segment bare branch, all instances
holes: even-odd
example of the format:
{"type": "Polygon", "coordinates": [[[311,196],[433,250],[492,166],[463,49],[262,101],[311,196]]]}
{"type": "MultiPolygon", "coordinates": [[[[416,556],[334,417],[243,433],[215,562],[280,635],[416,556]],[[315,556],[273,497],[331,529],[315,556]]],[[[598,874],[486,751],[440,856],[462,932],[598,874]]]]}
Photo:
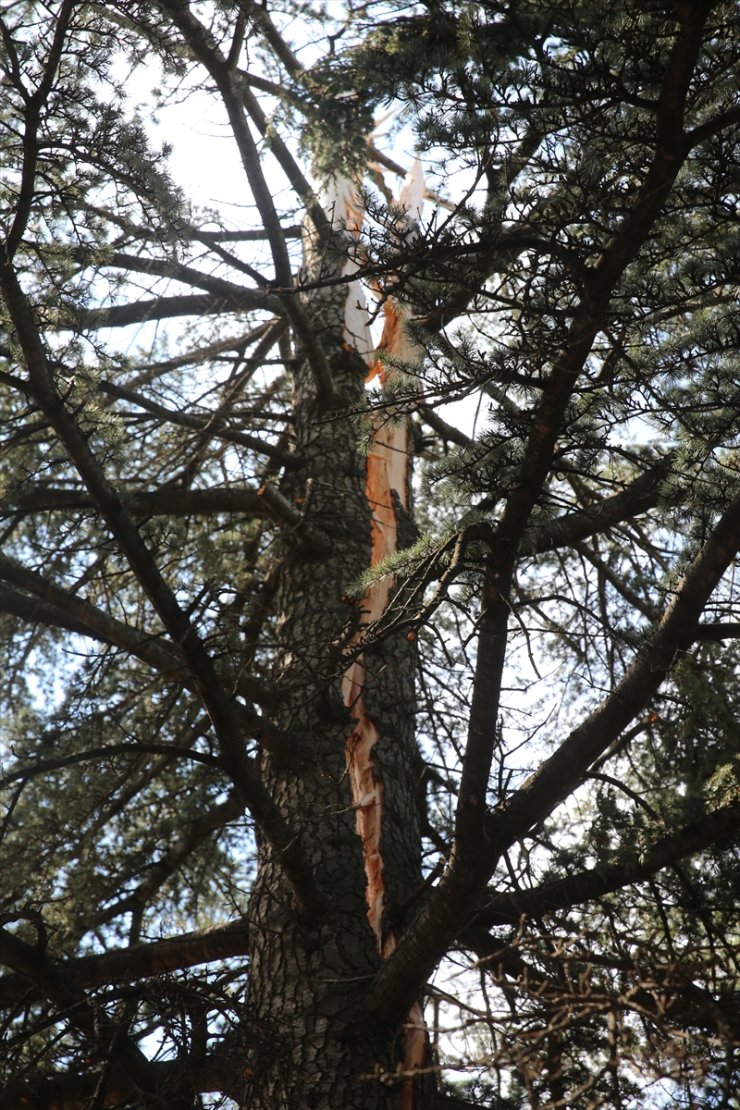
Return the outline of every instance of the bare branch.
{"type": "Polygon", "coordinates": [[[29,781],[36,777],[83,762],[127,754],[138,756],[145,753],[156,753],[191,760],[215,768],[220,768],[220,763],[216,758],[207,753],[176,745],[139,742],[135,743],[108,744],[67,755],[48,759],[40,759],[34,763],[17,769],[0,777],[0,790],[20,780],[29,781]]]}
{"type": "MultiPolygon", "coordinates": [[[[100,253],[87,248],[77,247],[73,253],[74,259],[82,265],[94,265],[96,269],[114,268],[129,273],[138,273],[166,278],[190,287],[201,288],[214,295],[222,297],[225,302],[238,302],[244,289],[239,285],[220,277],[209,274],[180,262],[173,258],[155,258],[141,254],[135,254],[119,251],[100,253]]],[[[245,270],[260,288],[267,290],[269,283],[255,270],[243,263],[245,270]]]]}

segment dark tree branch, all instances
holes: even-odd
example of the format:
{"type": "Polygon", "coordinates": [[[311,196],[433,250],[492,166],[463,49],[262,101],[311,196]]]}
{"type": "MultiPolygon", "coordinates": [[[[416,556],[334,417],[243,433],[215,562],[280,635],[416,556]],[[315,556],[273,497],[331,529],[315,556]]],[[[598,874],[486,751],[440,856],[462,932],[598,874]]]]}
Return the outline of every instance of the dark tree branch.
{"type": "Polygon", "coordinates": [[[90,330],[121,327],[187,316],[197,317],[230,313],[241,314],[254,310],[262,310],[281,316],[284,311],[284,304],[280,297],[270,293],[236,287],[237,291],[227,297],[221,293],[185,294],[165,296],[102,308],[80,309],[73,316],[63,315],[59,323],[60,328],[70,330],[90,330]]]}
{"type": "MultiPolygon", "coordinates": [[[[236,72],[237,84],[241,82],[241,94],[246,110],[281,167],[295,194],[300,198],[313,225],[314,232],[321,241],[328,242],[331,232],[329,220],[317,200],[315,191],[303,173],[298,163],[267,118],[259,103],[252,93],[252,82],[247,75],[236,72]]],[[[250,15],[253,25],[265,38],[269,46],[296,84],[301,84],[304,79],[304,69],[276,27],[268,11],[256,5],[250,5],[250,15]]],[[[287,98],[293,98],[291,93],[287,88],[281,95],[287,98]]]]}
{"type": "Polygon", "coordinates": [[[735,639],[740,638],[740,622],[707,622],[699,625],[696,631],[695,639],[699,642],[721,642],[728,639],[735,639]]]}
{"type": "MultiPolygon", "coordinates": [[[[164,487],[152,490],[125,490],[120,497],[132,515],[139,519],[162,515],[174,516],[230,514],[261,519],[272,519],[292,529],[298,529],[302,523],[302,514],[274,489],[253,490],[235,486],[231,487],[200,489],[173,487],[164,487]]],[[[87,491],[47,486],[24,486],[2,498],[0,513],[31,513],[51,511],[86,510],[97,508],[94,498],[87,491]]]]}
{"type": "MultiPolygon", "coordinates": [[[[139,254],[132,254],[121,251],[113,251],[101,254],[90,249],[79,247],[73,251],[74,260],[83,265],[94,265],[96,269],[114,268],[129,273],[138,273],[166,278],[192,288],[200,288],[213,295],[221,297],[227,302],[238,302],[243,292],[243,287],[233,282],[217,276],[205,273],[193,267],[169,258],[155,258],[139,254]]],[[[269,284],[256,270],[243,264],[246,272],[256,283],[260,289],[267,291],[269,284]]]]}
{"type": "Polygon", "coordinates": [[[631,519],[655,507],[660,501],[662,484],[669,474],[675,457],[672,453],[659,460],[617,494],[599,501],[588,508],[570,513],[528,531],[523,538],[519,551],[523,556],[543,553],[559,548],[573,545],[596,534],[602,533],[615,525],[631,519]]]}
{"type": "MultiPolygon", "coordinates": [[[[36,945],[30,945],[6,929],[0,929],[0,961],[26,978],[64,1015],[64,1020],[71,1022],[83,1034],[92,1058],[104,1058],[114,1082],[123,1083],[130,1092],[149,1098],[156,1098],[159,1090],[159,1075],[135,1043],[103,1011],[96,1009],[80,988],[59,970],[48,956],[41,942],[36,945]]],[[[179,1100],[174,1100],[168,1105],[185,1110],[179,1100]]]]}
{"type": "MultiPolygon", "coordinates": [[[[26,593],[5,589],[0,597],[7,611],[35,623],[45,623],[84,635],[133,655],[153,668],[167,680],[197,690],[187,670],[181,650],[175,645],[164,642],[160,633],[142,630],[122,622],[10,558],[0,554],[0,579],[14,584],[26,593]]],[[[274,692],[259,681],[243,673],[237,680],[227,676],[237,691],[261,704],[272,704],[274,692]]],[[[274,739],[278,750],[284,750],[279,735],[255,714],[244,708],[244,712],[240,714],[243,726],[249,720],[257,732],[248,735],[259,735],[267,748],[274,739]]]]}
{"type": "MultiPolygon", "coordinates": [[[[678,861],[734,836],[740,823],[740,804],[734,804],[715,811],[661,838],[626,862],[604,864],[570,876],[511,894],[492,894],[476,913],[473,925],[496,926],[514,923],[522,916],[540,917],[552,912],[597,899],[628,886],[644,882],[653,875],[678,861]]],[[[618,856],[634,851],[634,844],[614,853],[618,856]]]]}
{"type": "Polygon", "coordinates": [[[429,405],[422,405],[419,410],[421,418],[426,424],[446,441],[452,442],[461,447],[468,447],[473,442],[470,437],[443,419],[429,405]]]}
{"type": "Polygon", "coordinates": [[[686,134],[690,150],[715,135],[740,124],[740,105],[721,113],[717,116],[694,128],[686,134]]]}
{"type": "Polygon", "coordinates": [[[30,781],[36,777],[80,763],[102,758],[109,759],[116,756],[125,754],[137,756],[147,753],[163,754],[172,757],[176,757],[200,763],[213,768],[220,768],[220,763],[216,758],[207,753],[176,745],[140,742],[132,743],[108,744],[74,753],[69,755],[46,759],[40,759],[32,764],[19,768],[0,777],[0,790],[17,781],[30,781]]]}
{"type": "Polygon", "coordinates": [[[505,589],[512,564],[534,505],[550,470],[566,410],[597,333],[604,322],[612,292],[629,264],[637,257],[664,205],[688,152],[682,129],[686,96],[701,45],[701,32],[709,10],[703,6],[686,4],[681,7],[679,26],[666,66],[658,110],[654,155],[634,204],[594,269],[583,300],[575,313],[565,344],[555,360],[551,374],[533,417],[531,430],[518,482],[511,492],[499,530],[503,564],[499,574],[501,584],[505,589]]]}
{"type": "MultiPolygon", "coordinates": [[[[126,983],[192,967],[248,954],[248,931],[246,922],[240,920],[226,925],[221,925],[124,949],[117,949],[97,955],[61,960],[57,962],[60,973],[70,978],[82,989],[91,989],[107,984],[126,983]]],[[[13,974],[0,978],[0,1008],[14,1007],[22,998],[38,996],[30,993],[28,981],[24,976],[13,974]]]]}
{"type": "MultiPolygon", "coordinates": [[[[76,1072],[40,1079],[23,1080],[3,1087],[3,1110],[87,1110],[90,1106],[115,1108],[125,1105],[141,1105],[141,1091],[132,1077],[126,1075],[124,1068],[117,1068],[112,1076],[107,1077],[102,1094],[100,1089],[102,1072],[90,1072],[81,1075],[76,1072]]],[[[192,1093],[206,1094],[212,1092],[232,1094],[237,1100],[242,1092],[237,1078],[240,1070],[238,1059],[215,1055],[202,1060],[186,1059],[176,1062],[164,1061],[148,1063],[148,1072],[154,1081],[156,1091],[160,1092],[154,1105],[165,1106],[170,1110],[185,1110],[193,1105],[192,1093]],[[189,1093],[182,1104],[174,1101],[177,1091],[182,1089],[183,1083],[189,1093]]]]}
{"type": "MultiPolygon", "coordinates": [[[[260,453],[288,468],[298,468],[301,464],[296,455],[259,437],[231,427],[220,411],[199,415],[171,409],[133,390],[109,381],[101,381],[98,386],[100,392],[117,399],[126,401],[162,420],[220,439],[247,447],[260,453]]],[[[199,357],[205,358],[236,345],[238,341],[232,340],[226,348],[223,343],[210,345],[202,351],[178,360],[169,360],[158,367],[159,372],[185,365],[199,357]]],[[[260,346],[267,350],[277,341],[285,326],[282,320],[268,328],[260,346]]],[[[4,374],[0,380],[5,380],[15,389],[33,396],[31,385],[23,379],[4,374]]],[[[254,364],[259,365],[260,361],[257,355],[254,364]]]]}
{"type": "MultiPolygon", "coordinates": [[[[267,238],[266,230],[260,228],[228,230],[224,229],[209,231],[178,219],[178,228],[181,238],[189,242],[197,242],[209,246],[222,243],[264,242],[267,238]]],[[[150,226],[135,223],[114,211],[83,202],[81,206],[83,210],[105,218],[123,231],[127,241],[161,243],[161,233],[150,226]]],[[[302,232],[301,224],[292,224],[281,228],[285,239],[300,239],[302,232]]]]}
{"type": "Polygon", "coordinates": [[[0,611],[30,623],[59,628],[85,636],[91,635],[90,628],[70,615],[63,609],[53,604],[17,591],[3,584],[0,588],[0,611]]]}

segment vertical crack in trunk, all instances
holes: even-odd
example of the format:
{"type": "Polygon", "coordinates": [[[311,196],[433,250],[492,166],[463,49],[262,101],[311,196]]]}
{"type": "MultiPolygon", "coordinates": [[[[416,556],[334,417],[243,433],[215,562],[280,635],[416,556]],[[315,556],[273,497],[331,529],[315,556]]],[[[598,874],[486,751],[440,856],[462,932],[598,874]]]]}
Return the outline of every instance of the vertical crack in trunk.
{"type": "MultiPolygon", "coordinates": [[[[356,830],[362,842],[368,916],[382,959],[389,958],[399,939],[387,922],[387,894],[383,871],[384,781],[375,754],[381,735],[365,703],[364,690],[367,671],[363,654],[356,658],[343,677],[343,697],[355,723],[346,743],[346,757],[356,817],[356,830]]],[[[398,509],[409,510],[411,473],[408,417],[389,407],[374,428],[367,459],[366,494],[371,512],[371,568],[399,550],[398,509]]],[[[387,366],[379,351],[406,365],[414,365],[419,355],[404,326],[403,311],[392,296],[387,299],[384,308],[385,319],[381,341],[374,352],[368,337],[367,312],[360,282],[350,284],[345,309],[345,341],[369,362],[368,382],[377,376],[383,382],[397,371],[387,366]]],[[[408,1016],[400,1070],[403,1075],[400,1097],[401,1110],[412,1110],[414,1099],[413,1073],[425,1064],[427,1037],[420,1003],[415,1003],[408,1016]]],[[[387,608],[394,583],[389,575],[370,585],[359,601],[363,622],[355,637],[355,643],[363,636],[363,628],[381,618],[387,608]]],[[[353,187],[337,187],[336,200],[348,230],[359,236],[362,223],[362,213],[353,187]]],[[[399,197],[399,206],[407,212],[420,209],[425,189],[418,162],[410,172],[399,197]]]]}
{"type": "MultiPolygon", "coordinates": [[[[382,955],[388,956],[392,942],[384,926],[385,908],[382,849],[383,779],[375,761],[374,751],[379,739],[379,732],[366,708],[363,695],[366,672],[364,656],[359,655],[342,678],[344,699],[356,723],[347,741],[347,759],[356,814],[357,830],[362,841],[367,882],[368,917],[382,955]]],[[[366,495],[371,509],[371,567],[377,566],[383,558],[398,551],[398,525],[395,502],[408,509],[409,456],[407,423],[399,420],[375,430],[367,461],[366,495]]],[[[388,603],[392,584],[388,577],[367,588],[360,601],[364,627],[381,619],[388,603]]],[[[364,632],[362,626],[355,637],[360,638],[364,632]]]]}

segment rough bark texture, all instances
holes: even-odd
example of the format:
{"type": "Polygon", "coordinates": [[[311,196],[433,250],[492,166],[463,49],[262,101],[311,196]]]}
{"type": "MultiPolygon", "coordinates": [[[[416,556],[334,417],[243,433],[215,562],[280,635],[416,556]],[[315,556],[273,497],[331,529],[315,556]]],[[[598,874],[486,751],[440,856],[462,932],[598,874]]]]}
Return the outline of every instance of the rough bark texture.
{"type": "Polygon", "coordinates": [[[302,918],[270,848],[263,844],[249,918],[251,943],[249,1007],[261,1045],[259,1071],[248,1076],[244,1104],[254,1108],[335,1106],[371,1108],[409,1106],[409,1086],[398,1073],[404,1066],[404,1022],[394,1028],[368,1025],[366,1003],[369,981],[405,915],[413,910],[409,896],[420,887],[420,839],[414,791],[413,647],[404,640],[402,648],[392,641],[364,653],[347,680],[344,655],[367,617],[364,600],[349,595],[352,586],[371,563],[373,507],[367,498],[368,462],[360,450],[367,364],[346,340],[343,291],[313,296],[311,317],[324,322],[319,337],[331,362],[337,399],[327,407],[308,362],[298,370],[295,381],[296,451],[304,469],[290,475],[283,494],[302,503],[307,523],[327,535],[327,554],[315,557],[287,538],[280,589],[280,658],[276,677],[283,697],[275,723],[295,737],[295,749],[288,760],[263,757],[264,780],[287,820],[300,830],[326,904],[317,921],[302,918]],[[357,747],[369,731],[375,733],[359,768],[357,747]],[[272,1054],[264,1051],[264,1040],[274,1045],[272,1054]]]}

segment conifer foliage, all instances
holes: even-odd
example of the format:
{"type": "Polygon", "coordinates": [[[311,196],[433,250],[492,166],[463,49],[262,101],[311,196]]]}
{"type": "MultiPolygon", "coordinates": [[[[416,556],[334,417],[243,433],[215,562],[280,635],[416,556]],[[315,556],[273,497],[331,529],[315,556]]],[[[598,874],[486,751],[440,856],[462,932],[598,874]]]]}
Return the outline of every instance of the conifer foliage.
{"type": "Polygon", "coordinates": [[[117,0],[9,0],[0,6],[0,627],[4,667],[0,721],[0,1107],[22,1108],[417,1110],[737,1106],[740,1018],[738,686],[740,506],[740,12],[733,0],[477,0],[117,0]]]}

